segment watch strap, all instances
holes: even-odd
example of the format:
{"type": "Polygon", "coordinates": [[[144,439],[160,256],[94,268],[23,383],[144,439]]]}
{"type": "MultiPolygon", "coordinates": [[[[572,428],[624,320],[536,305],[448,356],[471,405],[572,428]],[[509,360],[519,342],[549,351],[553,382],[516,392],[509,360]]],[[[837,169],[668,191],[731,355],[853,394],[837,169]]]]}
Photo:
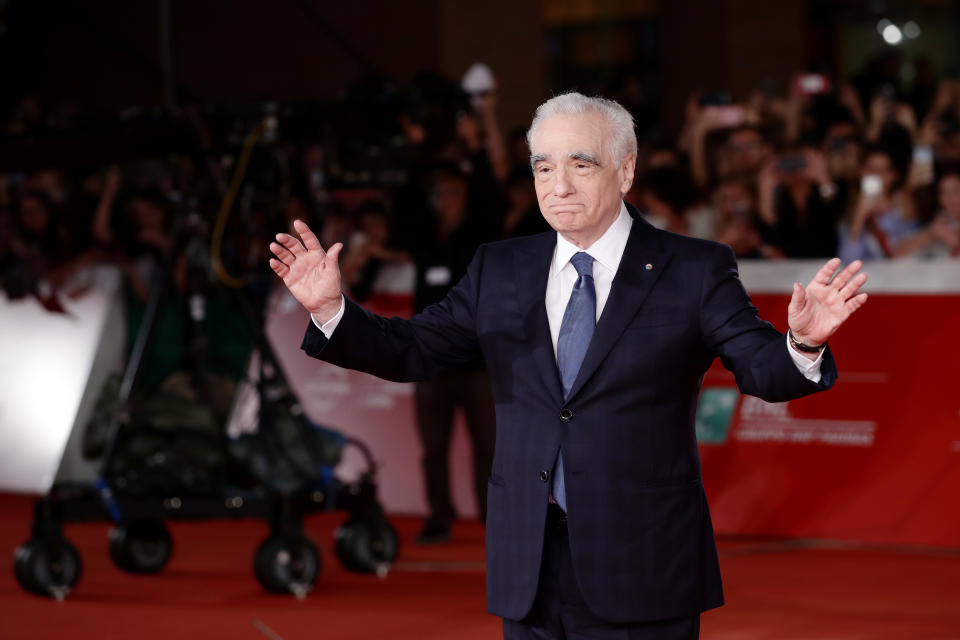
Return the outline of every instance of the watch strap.
{"type": "Polygon", "coordinates": [[[797,340],[792,331],[792,329],[788,329],[788,339],[792,347],[797,350],[806,353],[818,353],[825,347],[827,343],[823,343],[819,345],[808,345],[797,340]]]}

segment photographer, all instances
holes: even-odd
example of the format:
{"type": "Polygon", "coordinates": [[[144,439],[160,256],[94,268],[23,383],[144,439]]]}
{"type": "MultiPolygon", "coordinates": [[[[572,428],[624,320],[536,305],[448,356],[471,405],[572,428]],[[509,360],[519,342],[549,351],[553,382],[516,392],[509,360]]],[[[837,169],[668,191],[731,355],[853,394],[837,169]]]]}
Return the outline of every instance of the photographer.
{"type": "Polygon", "coordinates": [[[366,300],[372,292],[377,277],[384,265],[410,262],[410,253],[393,248],[391,236],[391,218],[385,207],[379,201],[368,201],[362,205],[357,213],[358,225],[348,239],[342,267],[343,281],[349,288],[352,297],[360,302],[366,300]]]}
{"type": "Polygon", "coordinates": [[[536,234],[550,229],[540,212],[534,188],[533,179],[529,167],[519,167],[511,172],[506,184],[507,207],[503,215],[503,222],[501,230],[501,238],[508,238],[536,234]]]}
{"type": "Polygon", "coordinates": [[[865,152],[861,170],[861,183],[859,192],[851,212],[840,225],[838,255],[845,260],[859,259],[864,260],[888,258],[898,255],[901,242],[912,234],[918,227],[913,201],[909,190],[903,187],[903,182],[899,172],[895,168],[893,154],[881,147],[872,147],[865,152]]]}
{"type": "MultiPolygon", "coordinates": [[[[14,205],[12,210],[0,213],[0,222],[6,230],[0,230],[0,280],[8,296],[13,299],[28,295],[35,295],[49,311],[63,311],[55,295],[81,268],[94,262],[99,258],[97,252],[86,249],[69,231],[58,199],[51,197],[51,189],[40,176],[36,175],[10,200],[14,205]]],[[[63,188],[58,179],[57,188],[63,188]]],[[[53,172],[45,172],[48,177],[53,172]]]]}
{"type": "Polygon", "coordinates": [[[837,188],[829,174],[824,156],[819,150],[807,145],[798,145],[786,149],[782,154],[766,163],[758,178],[758,200],[761,219],[767,227],[767,242],[777,248],[781,256],[789,258],[824,257],[835,255],[837,243],[835,227],[841,210],[838,205],[837,188]]]}
{"type": "Polygon", "coordinates": [[[700,202],[699,193],[689,173],[683,168],[667,166],[652,169],[646,173],[639,188],[639,209],[650,223],[657,228],[688,236],[703,238],[711,238],[714,232],[714,225],[713,213],[707,208],[697,206],[700,202]]]}
{"type": "Polygon", "coordinates": [[[905,256],[928,258],[960,258],[960,174],[955,167],[940,178],[937,185],[939,209],[932,221],[917,232],[903,239],[894,250],[894,255],[898,257],[905,256]]]}
{"type": "Polygon", "coordinates": [[[960,161],[960,80],[953,78],[946,78],[940,82],[932,105],[918,132],[918,143],[932,147],[935,160],[940,163],[955,163],[960,161]]]}
{"type": "Polygon", "coordinates": [[[770,258],[783,257],[779,251],[763,242],[763,226],[756,209],[756,196],[751,187],[751,180],[731,178],[720,183],[714,190],[712,199],[716,230],[712,239],[717,242],[729,245],[738,258],[770,258]]]}
{"type": "Polygon", "coordinates": [[[687,103],[687,120],[684,131],[681,135],[681,145],[686,147],[690,157],[691,171],[696,184],[701,188],[706,188],[716,180],[758,171],[773,151],[758,125],[760,116],[754,110],[729,102],[729,96],[709,94],[698,99],[692,97],[687,103]]]}
{"type": "MultiPolygon", "coordinates": [[[[463,411],[472,444],[475,493],[481,520],[485,520],[487,485],[494,451],[495,419],[492,393],[487,373],[482,362],[476,363],[435,380],[417,382],[415,388],[416,417],[424,453],[422,463],[430,513],[416,539],[418,544],[438,544],[448,541],[456,514],[451,499],[449,481],[449,453],[456,409],[463,411]]],[[[442,300],[463,277],[476,250],[482,243],[498,239],[497,230],[489,211],[477,208],[483,200],[472,197],[473,182],[455,168],[445,167],[434,172],[430,185],[429,210],[411,249],[417,272],[414,299],[416,313],[442,300]]]]}
{"type": "Polygon", "coordinates": [[[855,189],[860,177],[860,168],[862,148],[862,143],[857,122],[848,112],[843,112],[825,127],[821,148],[827,167],[828,176],[838,188],[838,195],[844,203],[847,196],[855,189]]]}

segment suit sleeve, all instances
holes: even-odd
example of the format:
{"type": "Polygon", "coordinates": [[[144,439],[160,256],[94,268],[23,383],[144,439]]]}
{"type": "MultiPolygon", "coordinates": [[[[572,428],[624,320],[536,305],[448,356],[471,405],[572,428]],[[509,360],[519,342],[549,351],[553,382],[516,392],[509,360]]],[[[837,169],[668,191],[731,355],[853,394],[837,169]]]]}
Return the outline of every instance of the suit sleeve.
{"type": "Polygon", "coordinates": [[[478,361],[481,357],[476,330],[476,309],[484,252],[483,246],[477,252],[465,275],[441,302],[428,307],[408,320],[399,318],[386,318],[373,314],[346,297],[343,317],[329,339],[310,321],[301,347],[309,355],[341,367],[365,372],[387,380],[403,382],[430,379],[445,371],[469,365],[478,361]]]}
{"type": "Polygon", "coordinates": [[[783,335],[769,323],[760,319],[739,278],[735,257],[729,247],[719,244],[707,264],[702,283],[700,306],[701,331],[707,347],[734,375],[741,392],[772,402],[782,402],[830,388],[837,377],[835,364],[828,346],[823,354],[820,382],[815,383],[803,376],[792,361],[783,335]]]}

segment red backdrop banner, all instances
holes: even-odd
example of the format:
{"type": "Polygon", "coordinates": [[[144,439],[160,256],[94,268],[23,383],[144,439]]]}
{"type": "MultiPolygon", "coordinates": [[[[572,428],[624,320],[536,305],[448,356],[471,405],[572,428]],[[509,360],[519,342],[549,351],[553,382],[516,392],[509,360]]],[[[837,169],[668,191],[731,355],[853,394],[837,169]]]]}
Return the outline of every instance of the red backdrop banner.
{"type": "MultiPolygon", "coordinates": [[[[736,392],[733,377],[716,362],[705,379],[698,421],[703,474],[717,533],[747,534],[844,539],[874,542],[960,546],[960,511],[957,507],[960,472],[960,297],[944,295],[888,295],[873,295],[831,342],[840,375],[832,391],[785,403],[770,404],[736,392]]],[[[787,295],[753,294],[753,300],[763,318],[786,318],[787,295]]]]}

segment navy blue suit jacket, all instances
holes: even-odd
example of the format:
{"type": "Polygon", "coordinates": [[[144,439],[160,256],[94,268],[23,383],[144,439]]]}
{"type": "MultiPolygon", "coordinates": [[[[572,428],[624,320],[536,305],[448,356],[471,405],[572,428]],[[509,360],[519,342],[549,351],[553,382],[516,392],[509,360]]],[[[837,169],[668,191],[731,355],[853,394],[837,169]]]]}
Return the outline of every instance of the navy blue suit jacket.
{"type": "Polygon", "coordinates": [[[443,301],[406,320],[377,317],[348,300],[342,320],[329,341],[311,323],[302,346],[309,355],[391,380],[406,381],[433,378],[482,356],[489,370],[496,404],[497,436],[492,472],[489,481],[486,538],[488,611],[509,619],[522,619],[532,606],[537,589],[550,482],[543,479],[563,447],[570,551],[578,584],[593,613],[612,622],[638,622],[693,614],[723,604],[716,546],[701,477],[694,422],[702,378],[716,356],[733,372],[741,392],[772,401],[785,401],[831,386],[837,374],[830,353],[825,353],[819,385],[805,379],[790,359],[784,335],[759,318],[739,280],[734,256],[728,247],[654,229],[631,209],[634,223],[610,294],[569,397],[564,401],[545,310],[545,288],[557,237],[553,232],[488,244],[478,250],[467,274],[443,301]]]}

